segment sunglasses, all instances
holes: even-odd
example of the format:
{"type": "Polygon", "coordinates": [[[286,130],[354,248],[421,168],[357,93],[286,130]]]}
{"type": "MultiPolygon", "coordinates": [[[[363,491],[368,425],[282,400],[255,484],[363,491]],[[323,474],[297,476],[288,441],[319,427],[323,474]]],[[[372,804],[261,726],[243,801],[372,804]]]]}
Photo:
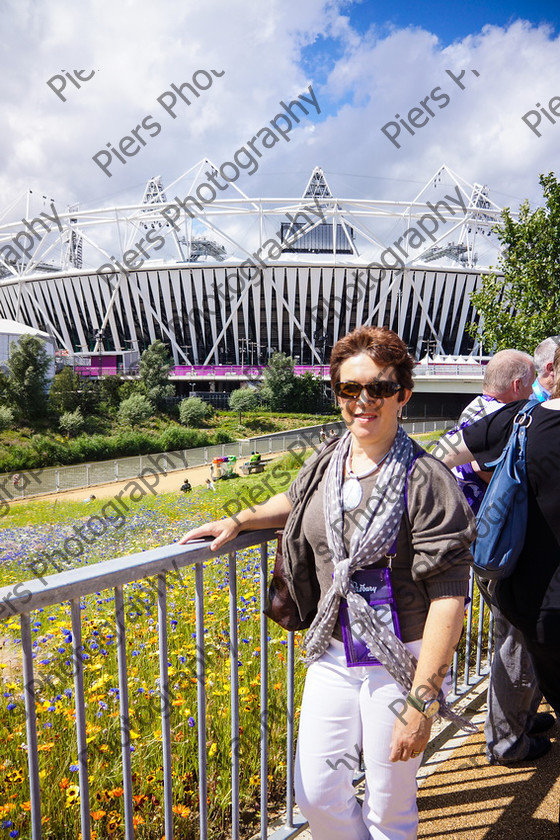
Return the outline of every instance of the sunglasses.
{"type": "Polygon", "coordinates": [[[359,383],[354,381],[338,382],[333,385],[333,389],[336,395],[345,399],[357,399],[361,394],[364,389],[370,398],[374,399],[389,398],[394,396],[401,388],[399,384],[395,382],[387,380],[376,380],[366,384],[359,383]]]}

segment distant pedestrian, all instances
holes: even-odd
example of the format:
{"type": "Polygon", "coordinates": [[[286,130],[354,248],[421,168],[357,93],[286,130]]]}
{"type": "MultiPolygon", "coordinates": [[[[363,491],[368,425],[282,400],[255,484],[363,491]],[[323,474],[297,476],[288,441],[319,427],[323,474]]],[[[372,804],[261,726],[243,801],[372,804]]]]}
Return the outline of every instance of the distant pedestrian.
{"type": "Polygon", "coordinates": [[[215,493],[217,492],[216,489],[215,485],[212,479],[211,478],[207,478],[206,483],[207,489],[208,489],[215,493]]]}
{"type": "Polygon", "coordinates": [[[180,488],[181,491],[185,493],[192,491],[192,487],[187,477],[184,481],[180,488]]]}
{"type": "Polygon", "coordinates": [[[320,433],[319,434],[319,438],[321,443],[326,441],[327,439],[327,433],[324,427],[321,427],[320,433]]]}

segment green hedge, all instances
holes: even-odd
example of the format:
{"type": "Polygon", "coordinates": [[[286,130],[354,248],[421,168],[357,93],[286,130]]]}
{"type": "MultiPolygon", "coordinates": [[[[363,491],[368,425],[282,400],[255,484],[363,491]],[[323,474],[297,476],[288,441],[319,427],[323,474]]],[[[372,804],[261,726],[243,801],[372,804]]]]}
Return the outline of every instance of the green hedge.
{"type": "Polygon", "coordinates": [[[235,439],[222,430],[212,433],[175,426],[170,426],[160,433],[150,433],[142,431],[126,430],[110,436],[84,434],[70,440],[40,435],[34,435],[29,446],[15,444],[0,449],[0,473],[5,473],[24,470],[105,460],[141,454],[149,454],[230,442],[235,439]]]}

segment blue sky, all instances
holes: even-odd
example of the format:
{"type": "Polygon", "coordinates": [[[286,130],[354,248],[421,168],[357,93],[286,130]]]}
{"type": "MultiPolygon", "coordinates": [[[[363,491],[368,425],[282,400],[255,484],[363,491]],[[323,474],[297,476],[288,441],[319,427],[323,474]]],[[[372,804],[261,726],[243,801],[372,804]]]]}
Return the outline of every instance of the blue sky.
{"type": "Polygon", "coordinates": [[[505,26],[518,18],[526,19],[534,23],[550,23],[557,31],[560,20],[560,4],[552,0],[535,0],[531,2],[458,2],[454,0],[431,0],[431,2],[414,2],[414,0],[399,0],[391,5],[390,11],[386,11],[370,0],[364,0],[348,7],[345,11],[354,27],[363,34],[372,26],[402,28],[410,26],[422,27],[436,34],[443,44],[447,45],[470,34],[478,33],[486,24],[505,26]]]}
{"type": "MultiPolygon", "coordinates": [[[[437,36],[441,49],[478,33],[486,26],[507,27],[520,18],[536,26],[549,26],[552,33],[558,34],[560,27],[560,0],[543,0],[511,2],[470,2],[466,4],[457,0],[433,0],[429,3],[406,0],[385,5],[369,0],[349,0],[341,9],[341,13],[347,17],[351,27],[364,38],[373,41],[387,36],[392,32],[409,28],[427,31],[437,36]]],[[[301,54],[302,64],[316,80],[325,83],[336,62],[344,56],[344,43],[338,38],[328,34],[319,34],[314,41],[303,48],[301,54]]],[[[327,103],[323,116],[334,113],[342,105],[352,101],[353,94],[348,92],[338,100],[327,103]]]]}

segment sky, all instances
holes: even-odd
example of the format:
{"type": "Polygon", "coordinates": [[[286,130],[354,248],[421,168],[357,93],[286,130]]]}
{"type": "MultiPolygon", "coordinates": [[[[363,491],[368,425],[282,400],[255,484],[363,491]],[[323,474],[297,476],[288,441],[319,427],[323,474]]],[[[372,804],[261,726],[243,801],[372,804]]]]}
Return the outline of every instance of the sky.
{"type": "Polygon", "coordinates": [[[140,201],[147,179],[160,174],[166,187],[205,156],[218,166],[268,126],[285,104],[303,94],[315,101],[289,133],[269,148],[262,148],[254,173],[245,168],[237,185],[250,196],[301,196],[313,167],[321,166],[336,197],[411,200],[443,163],[467,181],[488,185],[492,201],[516,210],[524,199],[541,203],[540,173],[558,170],[560,139],[560,10],[554,2],[475,2],[389,3],[366,0],[157,0],[79,0],[4,0],[0,6],[3,130],[0,136],[0,214],[14,212],[14,203],[28,188],[47,205],[50,200],[63,207],[79,202],[81,209],[140,201]],[[197,97],[181,86],[197,80],[197,97]],[[173,91],[172,85],[191,96],[187,103],[173,91]]]}

